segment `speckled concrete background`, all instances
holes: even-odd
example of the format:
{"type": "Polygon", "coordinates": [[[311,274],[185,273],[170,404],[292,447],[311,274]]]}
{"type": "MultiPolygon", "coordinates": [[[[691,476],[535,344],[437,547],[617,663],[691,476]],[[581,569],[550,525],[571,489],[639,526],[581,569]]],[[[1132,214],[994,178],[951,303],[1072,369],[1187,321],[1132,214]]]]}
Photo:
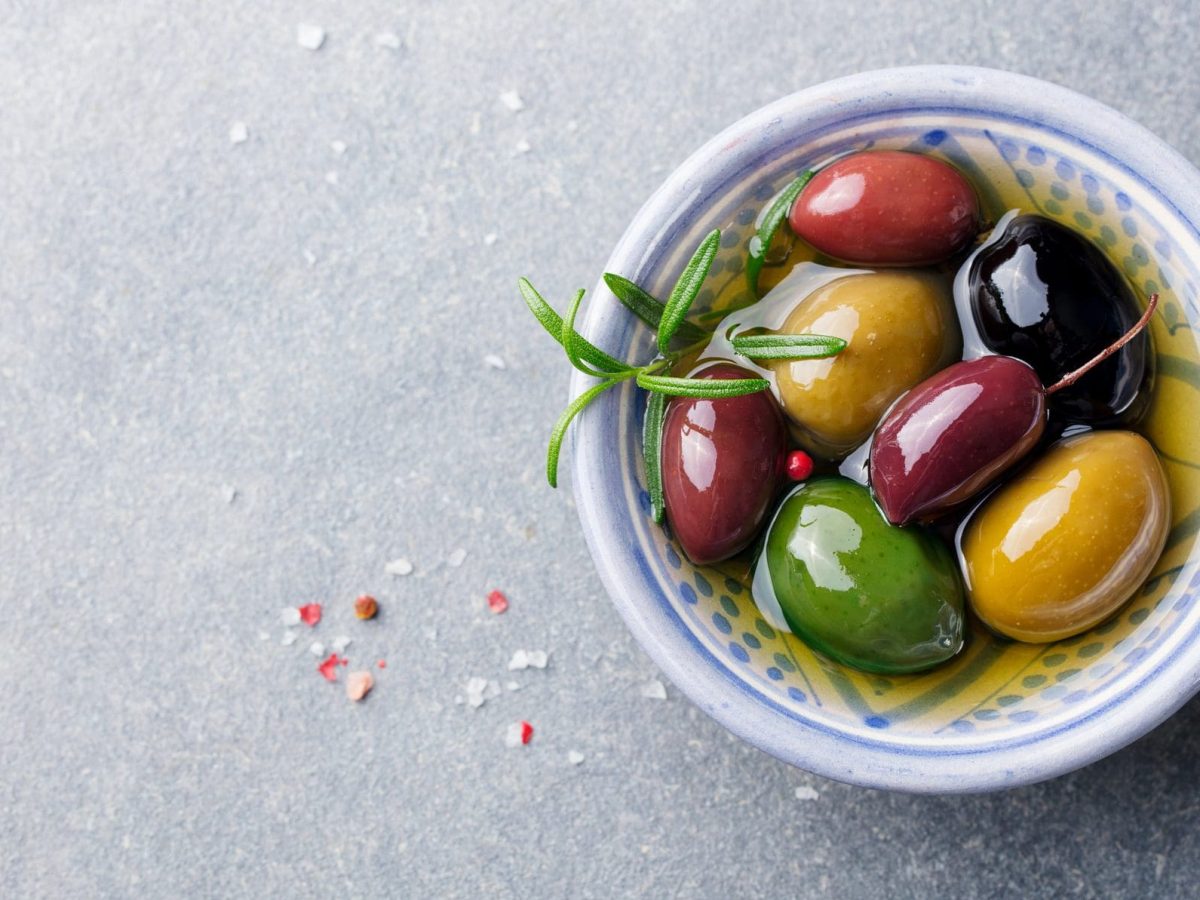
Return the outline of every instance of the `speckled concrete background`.
{"type": "Polygon", "coordinates": [[[1130,749],[1071,777],[1007,794],[963,799],[912,798],[845,787],[796,772],[733,739],[670,689],[664,702],[640,694],[655,673],[601,592],[568,498],[540,483],[544,441],[568,389],[565,362],[520,306],[513,279],[525,272],[555,298],[592,282],[628,220],[670,169],[718,129],[779,94],[856,70],[923,61],[1001,66],[1067,84],[1129,113],[1200,163],[1200,24],[1191,2],[961,2],[713,3],[382,2],[3,0],[0,4],[0,610],[0,895],[7,897],[798,897],[1189,896],[1200,869],[1197,703],[1130,749]],[[347,633],[354,664],[389,660],[367,702],[357,707],[319,677],[307,643],[347,633]],[[281,646],[280,606],[322,600],[327,618],[293,646],[281,646]],[[475,711],[453,702],[472,675],[522,684],[475,711]],[[368,627],[352,621],[349,603],[362,590],[378,594],[385,613],[368,627]],[[517,648],[550,650],[549,669],[507,673],[505,662],[517,648]],[[529,748],[506,749],[505,726],[524,717],[538,729],[529,748]],[[482,595],[496,585],[510,592],[509,614],[487,614],[482,595]],[[297,45],[302,21],[328,30],[319,52],[297,45]],[[409,577],[387,576],[384,563],[403,555],[416,565],[409,577]],[[527,108],[514,114],[497,98],[517,89],[527,108]],[[241,120],[250,138],[235,146],[228,133],[241,120]]]}

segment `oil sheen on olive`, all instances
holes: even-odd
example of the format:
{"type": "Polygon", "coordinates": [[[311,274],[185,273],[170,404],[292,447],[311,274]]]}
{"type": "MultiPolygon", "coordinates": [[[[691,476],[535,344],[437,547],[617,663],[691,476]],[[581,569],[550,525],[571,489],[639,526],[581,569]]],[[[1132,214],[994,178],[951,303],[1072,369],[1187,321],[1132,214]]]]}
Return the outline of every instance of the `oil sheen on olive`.
{"type": "MultiPolygon", "coordinates": [[[[1127,280],[1094,244],[1070,229],[1042,216],[1027,214],[1014,217],[999,240],[983,249],[973,260],[967,277],[972,309],[981,340],[993,352],[1020,358],[1032,365],[1048,388],[1124,334],[1138,319],[1142,311],[1127,280]]],[[[1153,356],[1149,335],[1144,332],[1073,386],[1052,396],[1050,410],[1067,421],[1100,424],[1135,421],[1148,405],[1153,356]]]]}
{"type": "Polygon", "coordinates": [[[1170,506],[1166,477],[1154,451],[1145,439],[1129,431],[1096,431],[1059,440],[1036,462],[986,500],[965,523],[960,540],[960,553],[971,605],[983,623],[1003,635],[1027,642],[1050,642],[1076,635],[1102,622],[1123,605],[1150,574],[1163,549],[1169,528],[1170,506]]]}
{"type": "Polygon", "coordinates": [[[1046,426],[1046,397],[1038,376],[1028,364],[1011,357],[991,356],[954,364],[920,383],[893,406],[875,432],[870,453],[870,484],[888,520],[896,524],[935,517],[978,493],[1024,457],[1041,438],[1046,426]]]}
{"type": "Polygon", "coordinates": [[[955,656],[963,645],[963,588],[953,554],[939,538],[918,527],[899,528],[886,522],[864,487],[845,478],[823,477],[802,484],[787,496],[769,527],[763,551],[756,565],[752,587],[755,599],[768,616],[781,614],[789,627],[809,645],[837,661],[872,673],[904,673],[924,670],[955,656]]]}
{"type": "Polygon", "coordinates": [[[804,188],[788,216],[793,231],[820,251],[847,262],[868,266],[919,265],[942,261],[963,247],[977,232],[980,219],[978,198],[968,181],[953,166],[931,156],[902,151],[882,150],[850,154],[820,170],[804,188]]]}
{"type": "Polygon", "coordinates": [[[961,336],[946,280],[930,273],[891,271],[844,276],[822,287],[805,297],[785,320],[781,333],[812,333],[840,337],[848,342],[847,348],[835,357],[815,360],[782,360],[771,364],[781,402],[798,441],[816,455],[836,460],[865,442],[885,411],[902,393],[961,356],[961,336]]]}
{"type": "MultiPolygon", "coordinates": [[[[720,399],[675,398],[667,405],[662,440],[662,470],[665,505],[671,528],[687,556],[696,564],[713,563],[738,553],[753,539],[764,524],[781,481],[787,450],[787,429],[775,399],[766,391],[739,397],[720,399]]],[[[692,378],[729,379],[755,377],[753,373],[733,365],[719,364],[700,369],[692,378]]]]}

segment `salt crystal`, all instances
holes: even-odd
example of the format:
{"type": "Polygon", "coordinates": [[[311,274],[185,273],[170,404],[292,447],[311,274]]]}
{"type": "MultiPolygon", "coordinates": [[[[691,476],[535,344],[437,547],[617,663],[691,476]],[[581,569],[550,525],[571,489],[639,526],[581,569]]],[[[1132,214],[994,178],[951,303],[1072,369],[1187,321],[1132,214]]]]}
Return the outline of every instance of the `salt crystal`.
{"type": "Polygon", "coordinates": [[[524,139],[519,139],[514,147],[514,151],[515,155],[519,155],[527,153],[532,149],[528,141],[524,139]]]}
{"type": "Polygon", "coordinates": [[[509,662],[507,667],[509,671],[514,671],[527,669],[529,665],[529,661],[526,651],[522,650],[516,650],[509,662]]]}
{"type": "Polygon", "coordinates": [[[512,112],[519,112],[525,108],[525,104],[517,91],[512,90],[503,92],[499,96],[499,100],[506,108],[512,112]]]}
{"type": "Polygon", "coordinates": [[[504,741],[506,746],[512,748],[529,744],[533,735],[533,727],[528,721],[521,721],[519,722],[510,724],[506,729],[504,741]]]}
{"type": "Polygon", "coordinates": [[[483,243],[487,246],[491,246],[495,244],[498,238],[498,236],[494,233],[487,233],[483,238],[483,243]]]}
{"type": "Polygon", "coordinates": [[[494,681],[490,682],[486,679],[477,676],[469,679],[466,686],[466,693],[467,703],[473,708],[479,708],[489,699],[499,694],[499,686],[494,681]]]}
{"type": "Polygon", "coordinates": [[[233,504],[238,496],[238,490],[232,486],[225,486],[223,489],[223,495],[228,505],[229,504],[233,504]]]}
{"type": "Polygon", "coordinates": [[[819,792],[807,785],[796,787],[794,792],[796,799],[804,801],[813,801],[819,799],[819,792]]]}
{"type": "Polygon", "coordinates": [[[326,33],[324,29],[319,26],[303,23],[297,26],[296,34],[299,45],[304,48],[313,51],[319,50],[322,46],[326,38],[326,33]]]}
{"type": "Polygon", "coordinates": [[[270,634],[266,631],[260,630],[258,633],[258,639],[261,641],[266,641],[270,639],[270,634]]]}
{"type": "Polygon", "coordinates": [[[462,705],[464,702],[464,697],[460,694],[456,695],[454,701],[456,705],[462,705]]]}
{"type": "Polygon", "coordinates": [[[374,685],[373,677],[369,671],[362,670],[348,673],[346,681],[346,694],[350,700],[356,702],[361,701],[374,685]]]}
{"type": "Polygon", "coordinates": [[[396,50],[401,48],[402,44],[401,40],[398,35],[389,31],[376,34],[374,40],[376,45],[384,48],[396,50]]]}
{"type": "Polygon", "coordinates": [[[347,150],[347,145],[344,141],[338,140],[333,140],[330,145],[333,152],[337,155],[344,155],[347,150]]]}
{"type": "Polygon", "coordinates": [[[484,364],[491,368],[499,370],[503,370],[506,368],[506,364],[503,358],[494,354],[488,354],[483,357],[484,364]]]}
{"type": "Polygon", "coordinates": [[[229,138],[231,143],[236,145],[244,142],[248,140],[248,126],[243,122],[235,122],[230,126],[229,133],[229,138]]]}
{"type": "Polygon", "coordinates": [[[315,641],[310,644],[309,651],[315,656],[320,657],[324,656],[325,650],[324,644],[318,641],[315,641]]]}
{"type": "Polygon", "coordinates": [[[317,255],[311,251],[306,249],[303,252],[304,257],[310,267],[314,265],[317,261],[317,255]]]}
{"type": "Polygon", "coordinates": [[[578,122],[575,120],[569,120],[566,124],[566,130],[569,132],[573,132],[577,130],[578,126],[578,122]]]}
{"type": "Polygon", "coordinates": [[[385,573],[395,576],[405,576],[413,573],[413,564],[406,558],[398,558],[385,564],[385,573]]]}
{"type": "Polygon", "coordinates": [[[538,650],[539,651],[527,651],[527,657],[530,666],[539,669],[545,669],[548,664],[548,656],[547,652],[538,650]]]}
{"type": "Polygon", "coordinates": [[[655,678],[641,686],[640,693],[643,698],[662,700],[667,700],[667,693],[663,683],[655,678]]]}
{"type": "Polygon", "coordinates": [[[451,567],[457,568],[461,566],[465,560],[468,552],[462,548],[457,548],[448,555],[447,562],[451,567]]]}
{"type": "Polygon", "coordinates": [[[345,650],[352,642],[351,638],[343,635],[335,638],[331,643],[331,645],[334,651],[340,654],[344,652],[345,650]]]}
{"type": "Polygon", "coordinates": [[[330,171],[325,174],[325,181],[331,185],[337,185],[339,181],[339,174],[335,171],[330,171]]]}
{"type": "Polygon", "coordinates": [[[293,607],[281,609],[280,617],[282,624],[289,627],[300,624],[301,620],[300,609],[293,607]]]}
{"type": "Polygon", "coordinates": [[[568,762],[572,765],[579,765],[583,763],[585,759],[584,753],[574,750],[569,750],[567,756],[568,762]]]}
{"type": "Polygon", "coordinates": [[[505,687],[508,691],[512,692],[520,690],[521,686],[520,684],[514,681],[508,681],[505,683],[505,687]]]}
{"type": "Polygon", "coordinates": [[[281,644],[285,646],[289,646],[295,643],[298,638],[297,633],[290,631],[289,632],[285,632],[281,639],[281,644]]]}

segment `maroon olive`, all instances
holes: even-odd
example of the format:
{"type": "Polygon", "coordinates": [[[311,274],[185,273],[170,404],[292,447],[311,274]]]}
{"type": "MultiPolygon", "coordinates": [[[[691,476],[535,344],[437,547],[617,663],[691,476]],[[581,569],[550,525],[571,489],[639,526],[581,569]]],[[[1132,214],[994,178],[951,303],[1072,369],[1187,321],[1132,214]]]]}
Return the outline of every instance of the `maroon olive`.
{"type": "Polygon", "coordinates": [[[870,483],[887,520],[899,525],[937,515],[979,492],[1022,458],[1040,440],[1046,425],[1046,396],[1037,373],[1028,364],[1011,357],[996,356],[956,363],[917,385],[893,407],[875,433],[870,456],[870,483]]]}
{"type": "MultiPolygon", "coordinates": [[[[726,399],[674,398],[668,405],[664,420],[662,443],[662,472],[665,504],[671,527],[687,556],[696,564],[712,563],[732,556],[749,544],[765,522],[782,475],[787,451],[787,433],[778,405],[768,390],[726,399]]],[[[696,378],[733,379],[756,377],[752,373],[731,364],[716,364],[693,374],[696,378]]]]}
{"type": "Polygon", "coordinates": [[[880,150],[855,153],[838,160],[818,172],[804,188],[789,214],[789,223],[796,234],[826,254],[851,263],[866,265],[918,265],[942,261],[960,249],[978,232],[980,217],[978,198],[966,178],[951,165],[930,156],[902,151],[880,150]]]}

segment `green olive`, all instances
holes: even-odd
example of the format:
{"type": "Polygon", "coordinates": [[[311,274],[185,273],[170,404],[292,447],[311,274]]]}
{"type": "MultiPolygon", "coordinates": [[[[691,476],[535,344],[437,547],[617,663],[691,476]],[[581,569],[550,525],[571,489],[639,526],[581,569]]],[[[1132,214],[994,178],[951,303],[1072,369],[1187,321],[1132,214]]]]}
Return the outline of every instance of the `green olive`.
{"type": "Polygon", "coordinates": [[[827,359],[780,361],[772,364],[781,401],[798,440],[811,452],[829,458],[841,458],[867,439],[887,408],[904,392],[961,356],[961,335],[946,280],[925,272],[880,272],[845,276],[809,294],[792,312],[779,330],[783,333],[813,333],[841,337],[849,343],[843,353],[827,359]]]}
{"type": "Polygon", "coordinates": [[[892,526],[875,505],[865,487],[842,477],[813,478],[793,491],[783,503],[768,530],[765,545],[754,572],[752,588],[755,600],[769,618],[781,619],[809,645],[837,661],[869,672],[904,673],[925,670],[954,656],[963,646],[963,587],[951,551],[935,535],[920,528],[892,526]]]}
{"type": "Polygon", "coordinates": [[[1149,575],[1163,550],[1169,528],[1170,508],[1166,477],[1154,451],[1143,437],[1128,431],[1100,431],[1057,441],[1036,463],[989,498],[968,520],[961,537],[961,556],[971,604],[981,621],[997,632],[1021,641],[1048,642],[1071,637],[1096,625],[1120,608],[1149,575]]]}

